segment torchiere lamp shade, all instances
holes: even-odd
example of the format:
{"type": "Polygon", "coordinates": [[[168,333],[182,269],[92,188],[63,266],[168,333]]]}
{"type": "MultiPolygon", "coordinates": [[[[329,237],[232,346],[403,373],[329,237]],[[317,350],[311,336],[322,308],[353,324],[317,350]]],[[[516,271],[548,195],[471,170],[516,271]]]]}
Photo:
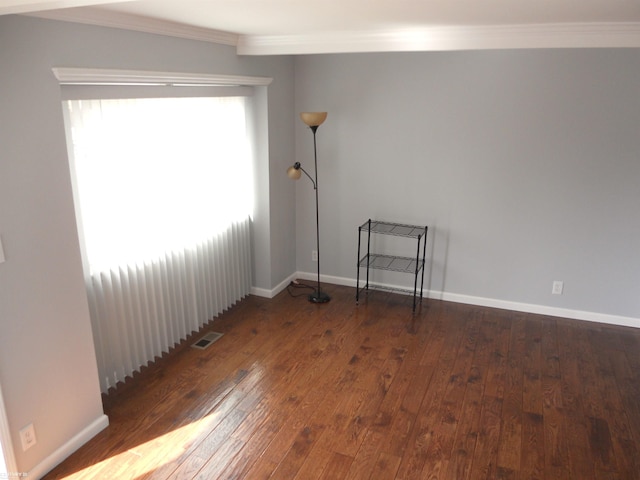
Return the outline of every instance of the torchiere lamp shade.
{"type": "Polygon", "coordinates": [[[299,114],[301,119],[308,127],[316,127],[320,125],[325,121],[327,116],[327,112],[303,112],[299,114]]]}

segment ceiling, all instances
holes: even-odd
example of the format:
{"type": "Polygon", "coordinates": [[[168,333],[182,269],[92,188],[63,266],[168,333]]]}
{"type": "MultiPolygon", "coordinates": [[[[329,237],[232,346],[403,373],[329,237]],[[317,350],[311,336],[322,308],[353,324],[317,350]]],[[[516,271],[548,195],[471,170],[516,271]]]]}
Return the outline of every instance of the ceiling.
{"type": "Polygon", "coordinates": [[[23,13],[73,21],[132,29],[235,45],[239,54],[263,55],[377,51],[406,51],[505,48],[614,47],[640,48],[640,0],[267,0],[0,0],[0,14],[23,13]]]}

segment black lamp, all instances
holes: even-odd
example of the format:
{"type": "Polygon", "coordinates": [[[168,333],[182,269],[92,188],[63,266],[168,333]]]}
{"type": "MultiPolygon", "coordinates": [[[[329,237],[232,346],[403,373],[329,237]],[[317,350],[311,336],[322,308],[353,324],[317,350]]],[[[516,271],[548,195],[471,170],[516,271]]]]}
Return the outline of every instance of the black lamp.
{"type": "Polygon", "coordinates": [[[320,260],[319,237],[319,217],[318,200],[317,161],[316,138],[316,132],[318,128],[325,120],[327,116],[327,112],[304,112],[299,115],[303,122],[310,127],[313,133],[314,147],[315,173],[315,180],[304,170],[299,162],[297,162],[287,170],[287,175],[291,178],[296,180],[301,178],[301,171],[311,180],[315,191],[316,203],[316,226],[317,258],[317,289],[307,297],[309,301],[315,303],[325,303],[330,301],[330,297],[325,293],[321,291],[320,274],[320,260]]]}

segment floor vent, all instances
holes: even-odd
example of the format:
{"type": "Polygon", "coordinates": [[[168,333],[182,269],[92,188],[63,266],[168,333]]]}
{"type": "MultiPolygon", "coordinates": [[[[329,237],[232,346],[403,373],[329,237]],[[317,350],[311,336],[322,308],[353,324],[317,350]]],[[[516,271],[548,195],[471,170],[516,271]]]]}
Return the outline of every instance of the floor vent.
{"type": "Polygon", "coordinates": [[[205,335],[192,345],[192,348],[203,349],[207,348],[209,346],[223,336],[223,333],[214,332],[210,332],[205,335]]]}

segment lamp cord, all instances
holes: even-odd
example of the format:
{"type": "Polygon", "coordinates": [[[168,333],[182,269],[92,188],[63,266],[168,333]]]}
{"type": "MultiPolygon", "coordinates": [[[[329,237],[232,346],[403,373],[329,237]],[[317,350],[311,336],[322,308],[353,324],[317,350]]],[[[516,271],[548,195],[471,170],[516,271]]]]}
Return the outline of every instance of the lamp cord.
{"type": "Polygon", "coordinates": [[[295,294],[294,291],[296,289],[311,290],[315,290],[315,286],[302,283],[295,281],[291,281],[287,287],[287,291],[291,297],[297,297],[306,296],[309,294],[304,292],[303,293],[295,294]]]}

